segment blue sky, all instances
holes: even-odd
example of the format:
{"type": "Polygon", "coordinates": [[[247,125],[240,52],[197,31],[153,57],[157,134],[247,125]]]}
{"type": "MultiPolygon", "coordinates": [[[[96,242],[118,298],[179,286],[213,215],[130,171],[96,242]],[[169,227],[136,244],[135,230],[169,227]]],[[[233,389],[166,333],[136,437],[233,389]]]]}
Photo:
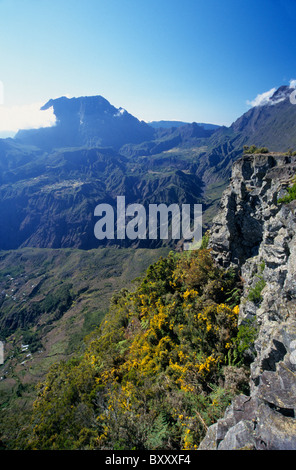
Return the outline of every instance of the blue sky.
{"type": "Polygon", "coordinates": [[[14,119],[27,117],[29,122],[38,107],[50,99],[64,95],[69,96],[102,95],[116,107],[122,107],[140,119],[147,121],[165,119],[214,123],[229,125],[250,107],[247,102],[272,88],[287,84],[296,77],[296,0],[290,0],[0,0],[0,80],[3,85],[3,102],[0,106],[0,129],[12,127],[14,119]]]}

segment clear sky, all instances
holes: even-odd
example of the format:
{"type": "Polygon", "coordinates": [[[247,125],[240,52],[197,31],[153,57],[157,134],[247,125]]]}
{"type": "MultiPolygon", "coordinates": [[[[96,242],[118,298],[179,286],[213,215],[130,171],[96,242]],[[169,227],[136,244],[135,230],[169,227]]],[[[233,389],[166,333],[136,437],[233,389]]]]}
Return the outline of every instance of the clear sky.
{"type": "Polygon", "coordinates": [[[70,96],[102,95],[116,107],[122,107],[140,119],[147,121],[164,119],[215,123],[229,125],[251,107],[246,103],[272,88],[287,84],[296,77],[296,0],[0,0],[0,80],[3,85],[3,102],[0,106],[0,130],[24,125],[22,119],[32,120],[37,108],[50,99],[65,95],[70,96]]]}

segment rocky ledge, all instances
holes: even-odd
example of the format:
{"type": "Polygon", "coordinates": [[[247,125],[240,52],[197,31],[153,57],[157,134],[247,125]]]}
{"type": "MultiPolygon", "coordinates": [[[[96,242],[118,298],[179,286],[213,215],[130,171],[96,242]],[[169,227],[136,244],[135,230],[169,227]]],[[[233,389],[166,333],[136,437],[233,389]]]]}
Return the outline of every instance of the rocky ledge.
{"type": "Polygon", "coordinates": [[[210,427],[199,449],[233,450],[238,449],[265,450],[296,450],[296,200],[284,205],[277,200],[287,194],[287,189],[296,173],[296,156],[291,156],[276,154],[245,155],[234,163],[230,183],[221,200],[220,209],[213,223],[210,240],[210,245],[213,255],[219,264],[225,267],[232,266],[239,270],[244,286],[240,306],[239,323],[250,322],[258,327],[258,332],[254,345],[250,345],[249,354],[251,362],[250,371],[250,396],[239,395],[228,408],[223,418],[210,427]]]}

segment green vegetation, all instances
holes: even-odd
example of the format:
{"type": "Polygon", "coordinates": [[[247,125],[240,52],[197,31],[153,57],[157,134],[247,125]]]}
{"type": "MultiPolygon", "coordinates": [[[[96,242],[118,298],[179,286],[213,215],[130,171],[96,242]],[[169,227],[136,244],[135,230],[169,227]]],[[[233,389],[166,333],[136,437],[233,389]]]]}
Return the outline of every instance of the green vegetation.
{"type": "Polygon", "coordinates": [[[269,153],[269,152],[268,148],[264,147],[257,148],[255,145],[251,145],[251,146],[244,145],[243,148],[243,153],[246,154],[264,154],[269,153]]]}
{"type": "Polygon", "coordinates": [[[22,339],[23,343],[29,345],[30,350],[29,348],[31,354],[34,353],[40,349],[42,349],[41,334],[33,329],[29,329],[22,331],[22,339]]]}
{"type": "Polygon", "coordinates": [[[169,249],[125,249],[107,248],[88,251],[65,249],[48,249],[24,248],[24,249],[0,252],[0,331],[0,339],[5,342],[5,362],[0,368],[0,438],[6,447],[13,448],[18,434],[31,415],[33,402],[36,397],[36,384],[43,380],[51,365],[62,360],[67,361],[73,354],[77,355],[85,349],[84,338],[100,325],[108,309],[111,295],[125,286],[129,286],[134,278],[142,274],[161,255],[167,255],[169,249]]]}
{"type": "Polygon", "coordinates": [[[263,298],[261,294],[262,291],[266,284],[266,283],[264,279],[260,279],[252,289],[251,288],[248,295],[248,299],[253,302],[255,303],[259,303],[261,302],[263,298]]]}
{"type": "Polygon", "coordinates": [[[260,303],[263,299],[261,292],[266,285],[266,283],[262,275],[265,268],[265,262],[263,261],[257,270],[256,277],[258,280],[254,286],[249,291],[248,296],[248,300],[249,300],[255,303],[260,303]]]}
{"type": "Polygon", "coordinates": [[[258,326],[255,320],[247,320],[239,326],[237,334],[235,338],[233,338],[233,348],[229,350],[227,357],[228,364],[231,365],[239,366],[245,362],[245,353],[248,349],[252,348],[258,333],[258,326]]]}
{"type": "Polygon", "coordinates": [[[287,190],[288,194],[285,196],[279,199],[278,198],[278,203],[288,203],[296,199],[296,180],[295,182],[296,176],[293,181],[294,183],[292,186],[287,188],[287,190]]]}
{"type": "Polygon", "coordinates": [[[289,149],[285,154],[288,156],[296,156],[296,151],[293,151],[293,149],[289,149]]]}
{"type": "Polygon", "coordinates": [[[172,252],[149,267],[145,276],[136,281],[132,290],[123,289],[112,297],[110,308],[101,325],[85,338],[85,351],[69,360],[54,364],[40,386],[30,422],[24,425],[13,443],[14,448],[37,449],[112,449],[116,450],[135,449],[196,449],[208,427],[219,419],[235,394],[246,390],[248,379],[248,370],[244,362],[244,352],[253,337],[250,329],[236,326],[239,309],[237,303],[241,287],[235,272],[224,270],[215,265],[208,249],[204,248],[197,251],[178,253],[172,252]]]}

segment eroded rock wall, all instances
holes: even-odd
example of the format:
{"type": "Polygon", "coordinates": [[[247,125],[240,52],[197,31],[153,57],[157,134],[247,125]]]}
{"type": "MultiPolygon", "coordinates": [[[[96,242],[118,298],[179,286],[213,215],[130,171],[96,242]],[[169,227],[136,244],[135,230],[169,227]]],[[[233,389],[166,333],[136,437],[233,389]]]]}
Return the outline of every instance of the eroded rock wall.
{"type": "Polygon", "coordinates": [[[225,267],[234,266],[240,271],[244,287],[240,305],[239,322],[254,321],[258,326],[258,334],[254,346],[255,351],[250,371],[250,396],[241,395],[236,398],[226,412],[224,417],[210,428],[199,449],[233,450],[237,449],[296,450],[296,200],[286,204],[279,204],[278,199],[286,194],[286,188],[291,184],[291,180],[296,174],[296,157],[276,154],[242,156],[234,165],[230,183],[222,198],[220,210],[213,223],[210,240],[213,255],[219,264],[225,267]]]}

